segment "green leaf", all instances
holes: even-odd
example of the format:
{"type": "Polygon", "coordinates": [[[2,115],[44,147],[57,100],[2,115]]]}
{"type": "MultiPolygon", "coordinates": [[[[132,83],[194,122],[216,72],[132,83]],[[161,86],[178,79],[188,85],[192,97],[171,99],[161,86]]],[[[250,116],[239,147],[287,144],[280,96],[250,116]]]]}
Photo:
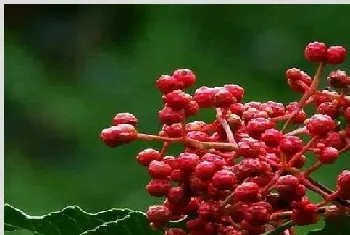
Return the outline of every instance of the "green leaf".
{"type": "Polygon", "coordinates": [[[85,232],[85,231],[93,229],[107,222],[117,221],[123,218],[129,214],[132,211],[128,209],[112,209],[96,213],[90,213],[83,211],[79,206],[70,206],[65,208],[60,211],[54,212],[41,216],[34,216],[28,215],[22,211],[10,205],[5,204],[4,209],[4,219],[5,231],[9,232],[24,229],[28,230],[39,235],[78,235],[85,232]]]}
{"type": "Polygon", "coordinates": [[[310,231],[308,234],[309,235],[349,235],[350,233],[350,217],[347,215],[342,215],[338,217],[337,216],[336,220],[332,219],[333,220],[325,220],[325,223],[324,228],[310,231]]]}
{"type": "Polygon", "coordinates": [[[80,235],[108,235],[112,234],[119,235],[161,235],[162,233],[158,231],[152,230],[148,222],[144,213],[140,212],[132,212],[123,218],[116,221],[107,222],[99,226],[94,229],[87,231],[80,235]]]}

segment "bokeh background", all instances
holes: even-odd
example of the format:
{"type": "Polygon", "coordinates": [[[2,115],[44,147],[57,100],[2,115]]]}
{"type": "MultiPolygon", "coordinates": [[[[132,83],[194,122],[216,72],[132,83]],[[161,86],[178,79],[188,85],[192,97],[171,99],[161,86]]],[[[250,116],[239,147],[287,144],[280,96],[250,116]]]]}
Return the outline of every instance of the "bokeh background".
{"type": "MultiPolygon", "coordinates": [[[[245,101],[255,100],[260,101],[276,100],[284,103],[300,98],[299,94],[292,93],[286,83],[285,70],[290,67],[299,67],[312,75],[316,66],[307,62],[303,56],[303,48],[308,42],[316,40],[323,41],[330,45],[343,45],[350,49],[350,19],[346,12],[350,12],[349,5],[5,5],[5,201],[32,214],[39,214],[61,209],[65,206],[76,204],[89,211],[96,211],[113,207],[126,207],[143,210],[156,201],[143,190],[149,178],[145,169],[136,164],[135,155],[148,146],[159,147],[157,143],[140,142],[115,149],[106,148],[99,138],[100,129],[110,125],[111,118],[118,112],[132,112],[139,118],[141,131],[156,133],[160,127],[157,121],[157,112],[162,106],[160,94],[155,87],[155,81],[160,74],[171,74],[176,68],[191,68],[197,73],[198,85],[219,86],[228,83],[238,84],[246,88],[245,101]]],[[[324,167],[314,176],[333,189],[336,177],[341,170],[350,168],[350,155],[343,155],[335,165],[324,167]]],[[[204,112],[199,117],[210,122],[213,113],[204,112]]],[[[350,69],[349,61],[341,68],[350,69]]]]}

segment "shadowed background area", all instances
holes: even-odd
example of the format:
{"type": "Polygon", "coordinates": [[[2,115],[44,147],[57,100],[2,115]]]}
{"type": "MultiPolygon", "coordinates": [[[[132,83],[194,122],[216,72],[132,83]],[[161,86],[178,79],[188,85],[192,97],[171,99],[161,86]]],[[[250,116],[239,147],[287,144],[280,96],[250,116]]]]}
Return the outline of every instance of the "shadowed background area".
{"type": "MultiPolygon", "coordinates": [[[[112,207],[127,207],[143,210],[159,200],[150,197],[144,189],[149,179],[146,169],[136,164],[135,157],[138,152],[147,147],[160,148],[159,143],[140,142],[115,149],[106,148],[98,137],[101,129],[110,125],[111,120],[117,112],[132,112],[139,118],[140,132],[158,133],[160,126],[156,112],[162,107],[161,94],[155,89],[155,80],[162,74],[171,74],[176,68],[190,68],[197,73],[197,86],[220,86],[231,82],[246,88],[245,101],[261,101],[276,100],[284,103],[298,99],[301,95],[291,92],[286,82],[285,71],[291,67],[299,67],[312,75],[317,67],[304,60],[303,47],[310,41],[323,41],[329,45],[342,45],[350,49],[350,19],[345,12],[350,12],[350,6],[344,5],[152,5],[5,5],[5,201],[32,214],[38,214],[60,209],[65,206],[76,204],[89,211],[95,211],[112,207]]],[[[335,165],[322,167],[314,176],[328,186],[334,189],[336,176],[341,170],[350,168],[350,154],[341,157],[335,165]]],[[[213,112],[204,112],[198,117],[208,121],[213,118],[213,112]]],[[[341,68],[350,70],[349,59],[341,68]]],[[[333,66],[326,69],[325,78],[329,71],[341,67],[333,66]]]]}

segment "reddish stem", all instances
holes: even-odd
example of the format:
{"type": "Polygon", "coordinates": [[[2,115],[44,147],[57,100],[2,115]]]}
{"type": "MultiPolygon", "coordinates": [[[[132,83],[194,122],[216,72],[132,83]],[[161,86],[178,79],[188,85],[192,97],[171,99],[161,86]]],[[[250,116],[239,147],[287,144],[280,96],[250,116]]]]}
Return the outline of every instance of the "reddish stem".
{"type": "Polygon", "coordinates": [[[303,174],[305,178],[308,178],[312,172],[313,172],[322,166],[322,163],[319,161],[317,162],[309,167],[309,168],[304,171],[303,174]]]}
{"type": "Polygon", "coordinates": [[[318,139],[318,137],[316,136],[312,138],[304,147],[304,148],[290,159],[287,165],[289,167],[293,166],[294,162],[306,152],[318,139]]]}
{"type": "Polygon", "coordinates": [[[287,120],[282,129],[282,132],[286,130],[287,127],[290,122],[305,105],[308,100],[314,93],[318,87],[321,81],[322,75],[323,69],[324,71],[325,63],[323,62],[321,62],[317,70],[311,85],[309,89],[305,92],[301,99],[299,100],[297,108],[294,110],[287,120]]]}
{"type": "Polygon", "coordinates": [[[217,116],[217,118],[219,121],[224,130],[225,130],[227,138],[229,142],[230,143],[237,148],[238,147],[231,129],[226,120],[223,116],[223,114],[222,109],[218,108],[216,108],[217,116]]]}

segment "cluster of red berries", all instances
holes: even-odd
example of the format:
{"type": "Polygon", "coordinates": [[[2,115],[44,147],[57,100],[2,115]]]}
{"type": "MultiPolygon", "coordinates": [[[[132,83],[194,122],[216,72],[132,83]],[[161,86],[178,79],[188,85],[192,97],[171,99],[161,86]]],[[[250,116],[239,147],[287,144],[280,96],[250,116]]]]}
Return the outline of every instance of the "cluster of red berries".
{"type": "Polygon", "coordinates": [[[192,96],[184,90],[196,83],[196,77],[192,70],[184,69],[177,69],[172,76],[162,75],[156,82],[157,87],[163,95],[164,106],[159,112],[159,120],[163,126],[158,135],[140,134],[136,128],[138,122],[134,115],[127,113],[117,114],[113,120],[113,126],[102,131],[100,136],[107,146],[114,147],[139,139],[164,141],[163,147],[160,151],[150,148],[146,149],[138,153],[136,159],[140,165],[147,167],[151,179],[145,189],[152,197],[165,197],[164,204],[151,206],[146,214],[153,228],[164,230],[164,235],[244,235],[257,235],[272,231],[278,226],[290,220],[292,224],[303,225],[316,223],[324,207],[331,205],[340,211],[350,212],[350,171],[343,171],[338,178],[336,191],[331,191],[319,183],[309,175],[323,165],[334,163],[342,152],[346,152],[350,147],[350,98],[347,94],[350,81],[345,72],[339,70],[331,72],[328,77],[328,90],[318,89],[324,66],[328,64],[340,64],[345,61],[346,51],[342,46],[326,47],[325,43],[313,42],[305,47],[305,57],[311,62],[320,63],[314,78],[297,68],[288,69],[286,73],[288,83],[294,91],[302,93],[302,99],[287,105],[273,101],[241,103],[245,92],[239,85],[228,85],[212,88],[203,86],[197,89],[192,96]],[[210,124],[200,121],[186,122],[188,118],[197,114],[200,109],[215,108],[217,115],[210,124]],[[183,152],[176,156],[167,156],[167,149],[174,142],[183,143],[183,152]],[[313,153],[317,161],[311,167],[304,169],[306,151],[313,153]],[[306,195],[308,189],[320,194],[324,199],[320,202],[311,202],[306,195]],[[172,228],[170,221],[185,220],[185,228],[172,228]],[[314,115],[308,118],[303,108],[308,105],[314,106],[314,115]],[[283,129],[277,129],[277,123],[285,121],[283,129]],[[287,132],[289,124],[294,125],[294,129],[287,132]],[[304,141],[300,136],[305,136],[309,141],[304,141]]]}

